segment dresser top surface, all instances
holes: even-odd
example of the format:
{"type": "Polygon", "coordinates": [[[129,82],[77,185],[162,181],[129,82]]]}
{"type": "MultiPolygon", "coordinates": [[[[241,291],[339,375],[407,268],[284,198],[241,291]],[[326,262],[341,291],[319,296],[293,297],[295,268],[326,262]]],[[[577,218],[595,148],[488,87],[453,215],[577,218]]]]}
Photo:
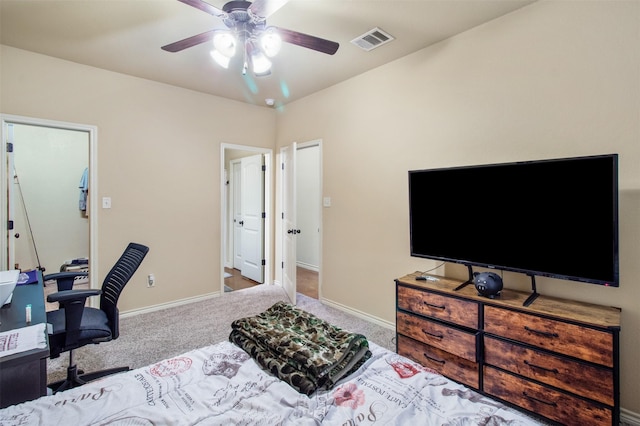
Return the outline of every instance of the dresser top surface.
{"type": "Polygon", "coordinates": [[[396,279],[397,284],[402,284],[421,289],[480,302],[486,305],[490,305],[517,310],[521,312],[546,316],[593,326],[619,330],[621,312],[620,308],[599,305],[552,297],[543,295],[539,295],[532,304],[526,307],[522,306],[531,293],[504,288],[498,297],[493,299],[478,295],[472,283],[458,290],[454,290],[463,282],[461,280],[432,275],[438,281],[420,281],[415,279],[422,273],[416,272],[396,279]]]}

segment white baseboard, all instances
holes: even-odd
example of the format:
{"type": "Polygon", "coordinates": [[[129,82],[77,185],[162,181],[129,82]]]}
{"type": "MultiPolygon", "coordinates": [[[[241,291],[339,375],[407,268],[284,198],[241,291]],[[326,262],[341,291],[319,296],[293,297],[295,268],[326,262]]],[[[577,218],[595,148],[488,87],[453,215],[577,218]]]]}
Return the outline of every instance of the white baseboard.
{"type": "Polygon", "coordinates": [[[304,269],[310,270],[315,272],[319,272],[319,267],[315,265],[313,265],[298,261],[297,263],[296,261],[296,266],[300,267],[304,269]]]}
{"type": "Polygon", "coordinates": [[[120,313],[120,317],[123,318],[134,316],[140,314],[158,311],[163,310],[169,308],[176,307],[196,302],[202,301],[221,296],[221,292],[219,291],[200,296],[189,298],[182,299],[166,303],[151,306],[143,308],[130,310],[126,311],[120,313]]]}
{"type": "Polygon", "coordinates": [[[325,298],[320,299],[321,302],[337,309],[373,323],[380,326],[391,330],[395,330],[396,324],[365,313],[351,308],[336,302],[330,300],[325,298]]]}
{"type": "Polygon", "coordinates": [[[624,425],[633,426],[640,426],[640,414],[638,413],[633,412],[629,410],[622,408],[621,411],[620,417],[621,423],[624,423],[624,425]]]}

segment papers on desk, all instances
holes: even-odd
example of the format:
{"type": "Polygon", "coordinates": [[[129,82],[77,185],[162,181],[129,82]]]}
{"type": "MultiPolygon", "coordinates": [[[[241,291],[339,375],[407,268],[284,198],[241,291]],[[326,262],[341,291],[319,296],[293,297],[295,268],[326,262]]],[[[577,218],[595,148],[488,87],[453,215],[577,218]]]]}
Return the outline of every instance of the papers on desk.
{"type": "Polygon", "coordinates": [[[17,353],[39,348],[46,348],[46,324],[41,323],[30,326],[15,329],[0,333],[0,357],[11,355],[17,353]]]}

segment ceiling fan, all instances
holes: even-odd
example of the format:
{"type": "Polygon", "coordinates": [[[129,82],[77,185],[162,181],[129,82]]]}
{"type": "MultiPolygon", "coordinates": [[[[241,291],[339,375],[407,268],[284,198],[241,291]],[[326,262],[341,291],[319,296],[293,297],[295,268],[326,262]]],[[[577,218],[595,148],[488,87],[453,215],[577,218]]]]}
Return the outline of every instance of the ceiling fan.
{"type": "Polygon", "coordinates": [[[339,43],[295,31],[266,25],[266,18],[286,4],[289,0],[256,0],[252,2],[244,0],[231,0],[220,9],[202,0],[177,0],[183,3],[201,10],[221,19],[228,29],[215,29],[162,46],[163,50],[170,52],[177,52],[202,43],[213,41],[212,57],[222,67],[227,68],[238,47],[243,55],[243,64],[242,73],[246,74],[250,63],[255,76],[263,76],[270,74],[271,62],[268,58],[275,56],[279,51],[282,41],[327,54],[334,55],[338,49],[339,43]]]}

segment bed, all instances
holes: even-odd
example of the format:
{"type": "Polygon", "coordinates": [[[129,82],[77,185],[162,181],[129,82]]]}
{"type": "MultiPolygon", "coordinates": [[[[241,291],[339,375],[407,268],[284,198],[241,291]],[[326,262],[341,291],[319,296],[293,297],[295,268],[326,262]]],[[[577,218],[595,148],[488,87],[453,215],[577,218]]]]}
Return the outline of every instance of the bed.
{"type": "Polygon", "coordinates": [[[292,306],[279,306],[288,317],[285,321],[279,316],[262,321],[275,306],[257,316],[234,322],[230,340],[190,351],[179,356],[100,380],[63,392],[0,410],[0,425],[295,425],[367,425],[371,424],[432,425],[540,425],[537,420],[471,390],[357,335],[346,332],[292,306]],[[273,366],[275,356],[259,357],[255,341],[248,346],[235,343],[234,332],[252,336],[266,336],[258,342],[264,348],[275,342],[280,355],[288,350],[300,354],[297,345],[315,345],[312,356],[296,360],[309,366],[304,375],[313,383],[313,389],[281,371],[287,368],[273,366]],[[293,331],[296,336],[282,345],[283,334],[293,331]],[[338,356],[326,357],[328,347],[339,352],[338,356]]]}

